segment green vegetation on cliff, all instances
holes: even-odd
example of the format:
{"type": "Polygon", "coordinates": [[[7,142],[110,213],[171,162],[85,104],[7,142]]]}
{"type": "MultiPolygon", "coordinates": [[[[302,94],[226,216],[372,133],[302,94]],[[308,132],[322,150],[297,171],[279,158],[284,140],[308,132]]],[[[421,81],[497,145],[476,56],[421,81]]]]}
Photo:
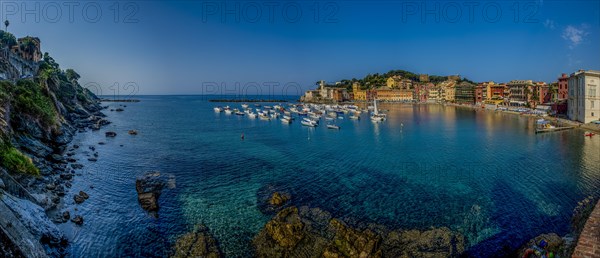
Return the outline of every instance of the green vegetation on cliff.
{"type": "Polygon", "coordinates": [[[31,159],[22,153],[5,140],[0,138],[0,165],[5,168],[12,172],[16,172],[30,175],[39,176],[40,174],[39,170],[33,163],[31,159]]]}
{"type": "Polygon", "coordinates": [[[22,114],[26,114],[34,118],[40,119],[43,125],[50,126],[57,124],[57,113],[52,100],[44,90],[42,86],[30,80],[20,80],[12,89],[14,111],[22,114]]]}

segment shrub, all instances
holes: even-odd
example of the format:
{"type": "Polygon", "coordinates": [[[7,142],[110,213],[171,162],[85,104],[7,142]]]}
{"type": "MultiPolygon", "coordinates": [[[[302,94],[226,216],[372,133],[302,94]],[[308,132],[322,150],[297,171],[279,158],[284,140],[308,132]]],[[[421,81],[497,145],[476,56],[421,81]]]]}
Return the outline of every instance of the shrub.
{"type": "Polygon", "coordinates": [[[54,125],[57,117],[57,113],[50,97],[43,93],[40,85],[32,81],[26,80],[18,81],[13,91],[13,101],[15,109],[19,112],[41,119],[42,123],[46,125],[54,125]]]}
{"type": "Polygon", "coordinates": [[[9,144],[2,140],[0,140],[0,165],[11,171],[30,175],[39,176],[40,174],[39,169],[34,165],[31,159],[9,144]]]}

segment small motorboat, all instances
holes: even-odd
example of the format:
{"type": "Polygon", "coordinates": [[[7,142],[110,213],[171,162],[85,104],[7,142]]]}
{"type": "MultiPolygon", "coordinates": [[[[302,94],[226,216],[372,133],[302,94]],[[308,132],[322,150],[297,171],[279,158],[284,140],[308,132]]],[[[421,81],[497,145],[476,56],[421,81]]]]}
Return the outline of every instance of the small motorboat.
{"type": "Polygon", "coordinates": [[[248,104],[245,104],[245,103],[241,105],[243,109],[244,107],[244,109],[248,108],[248,104]]]}
{"type": "Polygon", "coordinates": [[[219,107],[214,107],[214,111],[219,113],[223,111],[223,108],[219,107]]]}
{"type": "Polygon", "coordinates": [[[224,110],[226,114],[232,114],[233,112],[234,111],[230,109],[226,109],[224,110]]]}
{"type": "Polygon", "coordinates": [[[595,133],[590,132],[586,132],[585,131],[584,136],[589,137],[591,137],[595,135],[595,133]]]}
{"type": "Polygon", "coordinates": [[[250,113],[249,112],[248,117],[254,119],[257,117],[257,114],[255,113],[250,113]]]}
{"type": "Polygon", "coordinates": [[[360,120],[360,117],[359,116],[355,116],[353,115],[348,117],[352,120],[360,120]]]}
{"type": "Polygon", "coordinates": [[[239,116],[244,116],[245,114],[245,113],[240,111],[236,111],[235,114],[239,116]]]}
{"type": "Polygon", "coordinates": [[[281,118],[280,121],[281,119],[282,123],[286,124],[290,124],[291,122],[291,120],[286,118],[281,118]]]}
{"type": "Polygon", "coordinates": [[[313,121],[309,120],[308,121],[306,120],[302,120],[301,123],[303,126],[314,127],[318,126],[316,125],[318,124],[313,121]]]}
{"type": "Polygon", "coordinates": [[[327,127],[328,129],[332,129],[339,130],[340,128],[339,126],[332,124],[328,124],[327,127]]]}

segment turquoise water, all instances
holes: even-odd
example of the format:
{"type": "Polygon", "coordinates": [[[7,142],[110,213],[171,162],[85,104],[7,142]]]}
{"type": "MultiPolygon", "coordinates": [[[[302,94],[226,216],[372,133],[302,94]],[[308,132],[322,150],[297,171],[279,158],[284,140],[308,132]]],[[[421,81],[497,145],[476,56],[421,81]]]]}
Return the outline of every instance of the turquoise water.
{"type": "MultiPolygon", "coordinates": [[[[85,166],[71,188],[71,192],[86,191],[92,196],[84,204],[68,206],[72,214],[82,214],[86,221],[82,228],[69,223],[61,225],[71,240],[70,255],[75,257],[114,256],[165,256],[178,235],[188,231],[197,223],[204,223],[219,241],[223,252],[230,257],[243,257],[251,254],[250,240],[270,218],[257,208],[257,198],[268,186],[292,193],[294,204],[322,208],[356,226],[374,222],[395,229],[426,228],[444,226],[463,232],[469,240],[469,255],[478,257],[500,255],[519,246],[536,235],[548,232],[567,233],[573,208],[580,199],[597,191],[600,184],[600,137],[585,138],[580,130],[534,135],[532,118],[439,105],[379,105],[383,109],[389,109],[388,121],[374,125],[363,113],[363,120],[339,119],[340,131],[329,130],[323,126],[308,129],[297,122],[288,125],[213,112],[212,107],[228,103],[209,103],[203,96],[143,96],[140,103],[126,103],[125,112],[106,112],[112,124],[102,130],[78,135],[74,143],[82,145],[76,157],[85,161],[87,146],[95,145],[99,154],[98,162],[82,162],[85,166]],[[139,208],[135,189],[135,176],[155,170],[176,175],[177,187],[164,192],[160,199],[161,209],[156,219],[139,208]],[[119,133],[115,139],[105,139],[104,134],[108,129],[119,133]],[[139,130],[137,137],[126,134],[129,129],[139,130]],[[473,215],[474,207],[480,207],[481,213],[473,215]]],[[[113,108],[124,103],[105,103],[113,108]]]]}

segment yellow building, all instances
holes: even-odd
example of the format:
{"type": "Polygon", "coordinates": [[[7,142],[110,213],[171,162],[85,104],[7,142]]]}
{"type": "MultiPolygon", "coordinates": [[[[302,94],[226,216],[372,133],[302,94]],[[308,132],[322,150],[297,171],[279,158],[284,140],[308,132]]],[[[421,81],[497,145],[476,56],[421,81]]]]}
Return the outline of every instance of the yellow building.
{"type": "Polygon", "coordinates": [[[367,99],[367,91],[365,90],[361,90],[359,84],[355,82],[352,87],[353,89],[354,100],[357,101],[366,101],[367,99]]]}
{"type": "Polygon", "coordinates": [[[388,87],[384,86],[383,87],[377,88],[374,93],[377,100],[383,101],[396,102],[408,102],[413,101],[413,92],[409,90],[392,89],[388,87]]]}

